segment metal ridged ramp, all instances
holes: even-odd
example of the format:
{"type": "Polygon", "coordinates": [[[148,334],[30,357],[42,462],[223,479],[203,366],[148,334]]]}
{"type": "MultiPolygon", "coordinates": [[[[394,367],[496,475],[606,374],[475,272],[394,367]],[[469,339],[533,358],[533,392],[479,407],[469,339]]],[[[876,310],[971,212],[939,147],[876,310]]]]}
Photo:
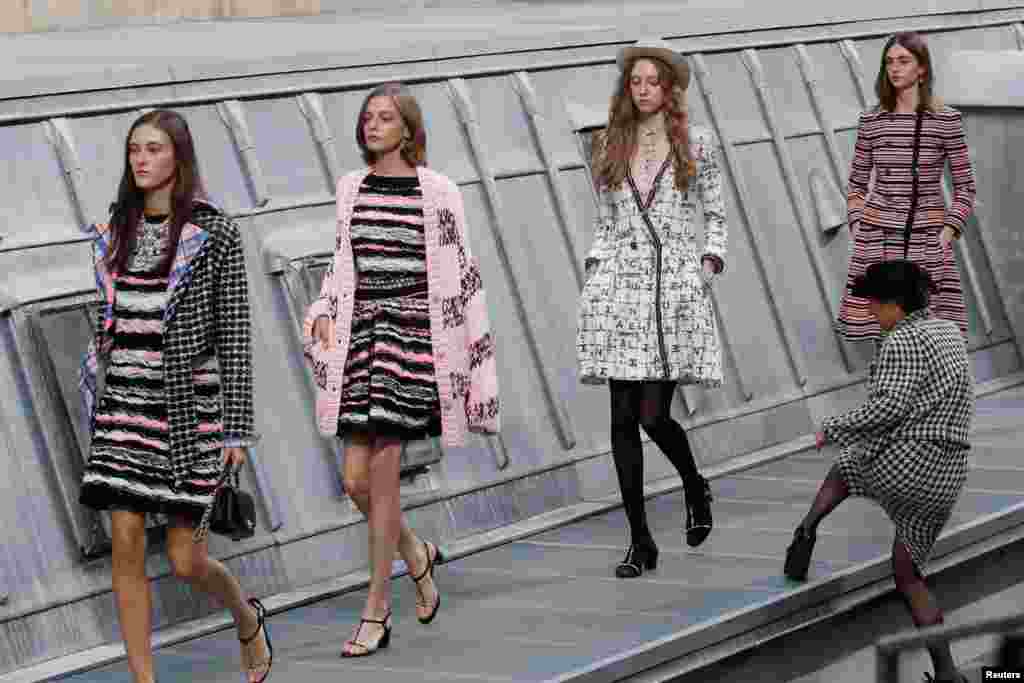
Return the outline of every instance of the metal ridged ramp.
{"type": "MultiPolygon", "coordinates": [[[[830,454],[814,452],[810,436],[709,468],[715,499],[716,529],[696,551],[686,547],[679,529],[682,511],[678,479],[665,479],[648,488],[650,522],[661,551],[658,569],[632,581],[612,578],[611,571],[622,555],[626,525],[620,504],[613,498],[592,501],[447,545],[452,561],[438,568],[437,581],[445,599],[438,619],[428,627],[415,622],[413,584],[404,578],[395,585],[392,648],[367,659],[341,660],[337,654],[363,607],[367,575],[354,573],[304,591],[267,597],[277,658],[273,679],[315,683],[355,675],[364,681],[666,681],[847,611],[893,590],[888,558],[893,529],[880,509],[863,500],[849,500],[821,525],[809,582],[797,585],[782,578],[781,564],[794,524],[801,518],[831,462],[830,454]]],[[[937,545],[929,571],[941,571],[1006,547],[1024,536],[1024,468],[1019,464],[1020,416],[1024,410],[1024,373],[979,385],[971,475],[950,523],[937,545]]],[[[224,614],[157,632],[157,664],[160,681],[225,681],[237,678],[237,642],[224,614]]],[[[108,645],[0,677],[0,683],[59,679],[79,683],[131,683],[121,645],[108,645]]]]}

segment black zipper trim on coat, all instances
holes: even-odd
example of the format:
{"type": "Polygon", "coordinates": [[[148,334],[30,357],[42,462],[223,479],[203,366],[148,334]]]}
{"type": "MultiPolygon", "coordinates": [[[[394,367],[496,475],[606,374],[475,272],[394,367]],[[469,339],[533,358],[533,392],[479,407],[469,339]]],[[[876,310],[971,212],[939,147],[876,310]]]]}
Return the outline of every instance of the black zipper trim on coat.
{"type": "Polygon", "coordinates": [[[911,201],[906,224],[904,230],[904,260],[908,260],[909,256],[909,249],[913,225],[915,217],[918,200],[919,186],[919,175],[918,164],[921,132],[924,113],[923,111],[918,111],[916,120],[911,167],[912,181],[911,201]]]}
{"type": "Polygon", "coordinates": [[[641,216],[644,221],[655,249],[656,264],[655,277],[655,311],[658,342],[663,368],[663,378],[668,379],[670,375],[670,369],[665,344],[661,308],[662,243],[647,213],[655,197],[657,188],[672,156],[668,156],[664,161],[653,181],[646,202],[642,198],[631,172],[627,173],[627,178],[635,201],[640,211],[641,216]]]}

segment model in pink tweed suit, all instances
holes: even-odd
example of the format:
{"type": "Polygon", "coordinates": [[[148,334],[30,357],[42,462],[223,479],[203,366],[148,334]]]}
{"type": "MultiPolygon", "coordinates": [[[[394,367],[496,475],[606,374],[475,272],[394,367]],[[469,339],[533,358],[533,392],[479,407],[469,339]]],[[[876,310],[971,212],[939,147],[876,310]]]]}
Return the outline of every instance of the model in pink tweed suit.
{"type": "MultiPolygon", "coordinates": [[[[464,446],[466,432],[497,433],[500,428],[496,358],[480,270],[467,239],[463,201],[458,187],[448,178],[423,166],[417,169],[423,193],[431,336],[438,392],[441,401],[442,443],[447,446],[464,446]]],[[[316,379],[316,412],[319,431],[326,436],[336,436],[343,378],[349,345],[356,279],[349,229],[358,188],[371,170],[363,169],[346,174],[337,184],[338,235],[334,260],[323,281],[320,296],[310,307],[303,326],[304,351],[316,379]],[[313,339],[312,326],[319,316],[330,317],[332,346],[326,349],[313,339]]]]}

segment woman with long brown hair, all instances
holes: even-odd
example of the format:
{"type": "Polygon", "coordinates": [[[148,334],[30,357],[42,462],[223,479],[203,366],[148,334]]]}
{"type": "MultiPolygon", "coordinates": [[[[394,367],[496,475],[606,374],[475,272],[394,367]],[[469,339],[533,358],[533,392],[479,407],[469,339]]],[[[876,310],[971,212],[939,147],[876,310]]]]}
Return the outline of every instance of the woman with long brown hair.
{"type": "Polygon", "coordinates": [[[152,598],[145,571],[147,513],[167,518],[166,552],[174,574],[230,609],[237,626],[244,668],[251,683],[262,683],[269,675],[273,655],[261,602],[246,598],[237,580],[222,563],[209,557],[206,537],[196,528],[212,501],[221,470],[242,465],[254,441],[250,326],[246,270],[238,227],[221,211],[206,200],[192,137],[184,117],[170,110],[154,110],[135,120],[125,141],[125,166],[109,223],[91,226],[96,280],[102,299],[96,337],[91,343],[82,367],[81,387],[92,426],[91,450],[79,497],[85,506],[110,511],[112,530],[112,578],[121,629],[135,683],[153,683],[155,676],[151,639],[152,598]]]}
{"type": "Polygon", "coordinates": [[[926,270],[936,290],[930,303],[935,316],[957,323],[966,338],[968,323],[960,276],[951,242],[960,238],[975,204],[976,186],[960,112],[940,103],[935,95],[932,62],[924,37],[914,32],[893,34],[884,46],[875,85],[879,105],[860,115],[848,189],[848,223],[854,242],[837,329],[850,340],[877,340],[881,334],[879,325],[869,311],[869,302],[851,293],[852,282],[872,264],[893,259],[908,259],[926,270]],[[951,206],[946,207],[941,186],[948,161],[953,187],[951,206]],[[872,170],[876,179],[869,193],[872,170]]]}
{"type": "Polygon", "coordinates": [[[320,296],[310,307],[304,322],[305,352],[315,377],[318,427],[322,434],[346,439],[343,477],[345,490],[366,517],[369,529],[370,587],[360,622],[342,650],[342,657],[368,656],[390,644],[392,559],[398,550],[417,590],[416,612],[420,623],[430,624],[442,604],[433,578],[434,566],[445,558],[435,544],[419,539],[402,519],[399,479],[402,442],[440,436],[443,446],[463,446],[467,432],[496,433],[499,427],[496,360],[479,264],[469,247],[461,192],[450,179],[426,167],[426,132],[418,102],[401,84],[393,83],[374,88],[365,98],[356,123],[355,138],[369,167],[346,174],[337,184],[337,250],[323,282],[320,296]]]}
{"type": "Polygon", "coordinates": [[[631,535],[629,550],[614,572],[621,578],[636,577],[656,566],[658,550],[646,521],[643,491],[642,427],[678,470],[685,490],[685,533],[689,546],[700,545],[712,529],[710,486],[697,469],[685,430],[669,414],[674,391],[679,383],[718,387],[723,382],[722,368],[709,287],[723,269],[727,235],[721,179],[710,130],[690,126],[684,99],[690,72],[685,59],[661,40],[650,40],[622,50],[618,59],[621,75],[611,100],[607,130],[595,138],[592,166],[599,197],[599,213],[593,244],[585,262],[587,277],[579,305],[577,343],[580,378],[583,383],[608,383],[610,389],[612,450],[631,535]],[[702,250],[697,245],[693,222],[698,198],[703,212],[705,238],[702,250]]]}

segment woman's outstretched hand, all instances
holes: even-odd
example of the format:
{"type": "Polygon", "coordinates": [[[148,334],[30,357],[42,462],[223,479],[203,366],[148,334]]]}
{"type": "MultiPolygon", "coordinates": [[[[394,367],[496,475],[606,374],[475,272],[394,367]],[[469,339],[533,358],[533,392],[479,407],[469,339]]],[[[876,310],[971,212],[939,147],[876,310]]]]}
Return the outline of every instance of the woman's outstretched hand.
{"type": "Polygon", "coordinates": [[[238,447],[225,447],[223,450],[223,454],[222,467],[230,465],[234,469],[238,469],[245,463],[246,457],[246,449],[238,447]]]}
{"type": "Polygon", "coordinates": [[[956,236],[955,230],[948,225],[943,227],[939,237],[941,245],[945,249],[949,249],[956,236]]]}
{"type": "Polygon", "coordinates": [[[713,281],[717,273],[715,266],[710,259],[704,259],[702,262],[702,277],[705,284],[710,285],[713,281]]]}
{"type": "Polygon", "coordinates": [[[321,343],[325,347],[329,347],[330,320],[328,316],[322,315],[315,320],[312,331],[313,338],[321,343]]]}

